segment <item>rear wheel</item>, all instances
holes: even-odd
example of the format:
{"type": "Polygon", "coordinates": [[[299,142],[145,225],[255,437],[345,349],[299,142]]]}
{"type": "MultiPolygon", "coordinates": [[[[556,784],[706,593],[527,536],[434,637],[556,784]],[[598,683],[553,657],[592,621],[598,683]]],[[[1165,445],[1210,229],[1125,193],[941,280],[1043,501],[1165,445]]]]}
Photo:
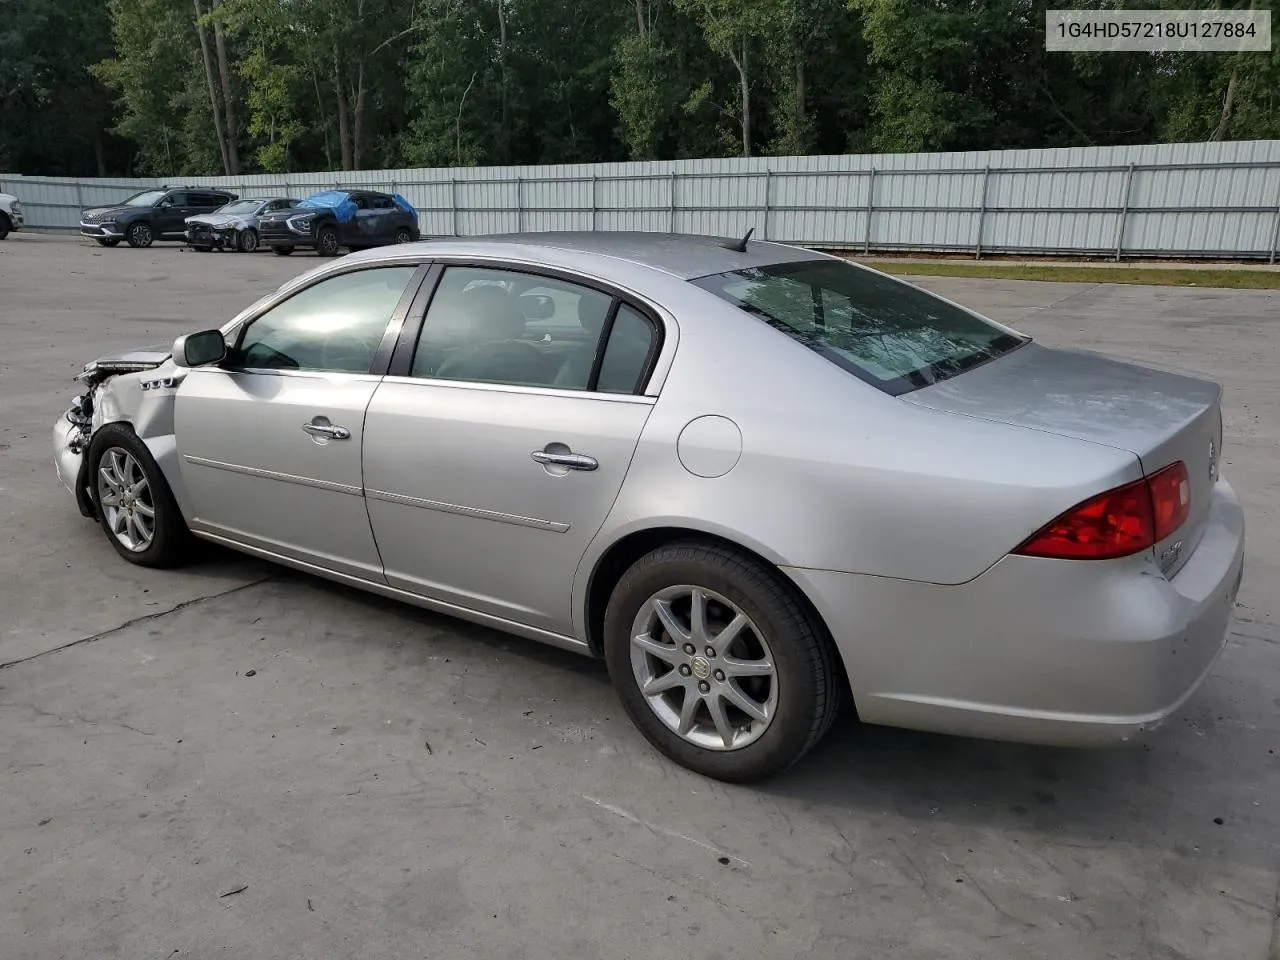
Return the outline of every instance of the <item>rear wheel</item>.
{"type": "Polygon", "coordinates": [[[95,238],[97,244],[104,247],[114,247],[118,245],[121,240],[118,238],[113,237],[111,238],[95,238]]]}
{"type": "Polygon", "coordinates": [[[250,227],[245,229],[240,232],[237,238],[237,247],[240,252],[247,253],[252,253],[258,248],[259,242],[258,234],[256,230],[250,227]]]}
{"type": "Polygon", "coordinates": [[[322,227],[317,236],[317,253],[321,256],[333,256],[337,254],[339,247],[339,240],[338,235],[335,229],[331,227],[322,227]]]}
{"type": "Polygon", "coordinates": [[[101,525],[116,551],[129,562],[150,567],[170,567],[179,564],[188,552],[190,535],[164,476],[145,445],[131,430],[121,424],[108,424],[97,433],[90,447],[89,460],[92,470],[94,497],[101,525]]]}
{"type": "Polygon", "coordinates": [[[651,743],[672,760],[705,775],[732,782],[748,782],[777,774],[793,764],[814,746],[832,724],[838,705],[837,664],[821,627],[800,603],[793,587],[776,572],[746,555],[710,542],[686,541],[659,547],[636,562],[620,579],[608,603],[604,627],[604,651],[611,679],[628,714],[651,743]]]}
{"type": "Polygon", "coordinates": [[[273,253],[279,256],[288,256],[294,252],[294,247],[290,246],[274,246],[271,248],[273,253]]]}
{"type": "Polygon", "coordinates": [[[412,242],[414,238],[411,231],[406,228],[399,228],[395,235],[395,242],[399,244],[412,242]]]}
{"type": "Polygon", "coordinates": [[[6,239],[12,228],[11,221],[6,213],[0,210],[0,240],[6,239]]]}
{"type": "Polygon", "coordinates": [[[138,222],[129,227],[126,237],[128,244],[135,248],[146,248],[152,245],[154,238],[150,225],[144,222],[138,222]]]}

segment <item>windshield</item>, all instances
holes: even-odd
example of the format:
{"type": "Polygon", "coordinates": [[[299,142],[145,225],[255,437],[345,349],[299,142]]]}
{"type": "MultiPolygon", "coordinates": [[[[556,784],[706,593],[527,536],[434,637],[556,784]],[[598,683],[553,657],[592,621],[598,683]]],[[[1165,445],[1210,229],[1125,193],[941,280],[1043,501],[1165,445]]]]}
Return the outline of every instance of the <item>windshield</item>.
{"type": "Polygon", "coordinates": [[[224,205],[215,212],[226,214],[253,213],[263,201],[258,200],[240,200],[224,205]]]}
{"type": "Polygon", "coordinates": [[[152,190],[142,192],[128,198],[124,203],[131,206],[153,206],[165,195],[165,191],[161,190],[152,190]]]}
{"type": "Polygon", "coordinates": [[[1026,339],[1007,332],[919,288],[839,260],[824,259],[771,265],[705,277],[693,282],[763,320],[867,382],[896,395],[951,377],[1022,345],[1026,339]]]}

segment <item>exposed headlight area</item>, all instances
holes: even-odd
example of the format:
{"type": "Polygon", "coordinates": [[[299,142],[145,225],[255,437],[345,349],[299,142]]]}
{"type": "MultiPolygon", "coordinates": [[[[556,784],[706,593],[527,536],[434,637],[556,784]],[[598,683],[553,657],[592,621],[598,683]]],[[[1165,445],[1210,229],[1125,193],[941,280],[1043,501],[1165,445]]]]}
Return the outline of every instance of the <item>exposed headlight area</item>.
{"type": "Polygon", "coordinates": [[[303,234],[309,234],[311,230],[313,219],[312,215],[301,215],[288,218],[287,223],[289,229],[296,233],[303,234]]]}

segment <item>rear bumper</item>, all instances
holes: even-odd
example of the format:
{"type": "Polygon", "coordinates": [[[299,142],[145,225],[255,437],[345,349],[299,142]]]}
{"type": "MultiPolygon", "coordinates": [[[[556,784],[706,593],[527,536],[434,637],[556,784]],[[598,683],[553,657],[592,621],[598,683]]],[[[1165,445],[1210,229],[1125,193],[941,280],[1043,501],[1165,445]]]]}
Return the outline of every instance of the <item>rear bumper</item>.
{"type": "Polygon", "coordinates": [[[1242,509],[1228,483],[1217,483],[1204,532],[1194,552],[1174,577],[1166,580],[1149,556],[1111,561],[1061,561],[1009,555],[970,583],[948,586],[793,568],[786,570],[815,602],[842,651],[860,717],[867,722],[993,739],[1068,746],[1093,746],[1126,742],[1157,728],[1171,717],[1205,680],[1224,646],[1243,569],[1244,526],[1242,509]]]}

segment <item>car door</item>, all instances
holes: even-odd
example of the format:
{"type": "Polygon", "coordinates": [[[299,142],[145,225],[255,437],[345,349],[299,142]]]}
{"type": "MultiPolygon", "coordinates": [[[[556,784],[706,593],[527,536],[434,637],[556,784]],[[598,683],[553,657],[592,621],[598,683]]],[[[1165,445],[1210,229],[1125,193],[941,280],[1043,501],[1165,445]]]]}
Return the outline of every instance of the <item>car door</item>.
{"type": "Polygon", "coordinates": [[[658,319],[588,281],[489,267],[456,264],[443,267],[410,359],[406,350],[373,396],[365,422],[364,476],[370,517],[389,584],[446,603],[564,636],[572,635],[571,587],[580,559],[614,503],[655,399],[641,395],[643,381],[662,338],[658,319]],[[529,332],[527,314],[539,317],[537,332],[529,332]]]}
{"type": "Polygon", "coordinates": [[[365,413],[423,270],[411,264],[353,269],[316,281],[242,325],[232,337],[227,359],[217,367],[190,369],[179,387],[175,405],[175,433],[181,472],[190,496],[192,529],[275,555],[367,580],[382,581],[382,570],[364,502],[361,458],[365,413]]]}
{"type": "Polygon", "coordinates": [[[183,191],[173,191],[162,198],[157,206],[154,217],[155,223],[154,229],[157,235],[164,235],[185,234],[185,218],[193,213],[190,208],[188,194],[183,191]]]}
{"type": "Polygon", "coordinates": [[[358,209],[348,225],[350,236],[349,242],[358,246],[372,246],[391,242],[395,231],[389,228],[394,205],[386,198],[371,194],[364,194],[357,197],[358,209]]]}

